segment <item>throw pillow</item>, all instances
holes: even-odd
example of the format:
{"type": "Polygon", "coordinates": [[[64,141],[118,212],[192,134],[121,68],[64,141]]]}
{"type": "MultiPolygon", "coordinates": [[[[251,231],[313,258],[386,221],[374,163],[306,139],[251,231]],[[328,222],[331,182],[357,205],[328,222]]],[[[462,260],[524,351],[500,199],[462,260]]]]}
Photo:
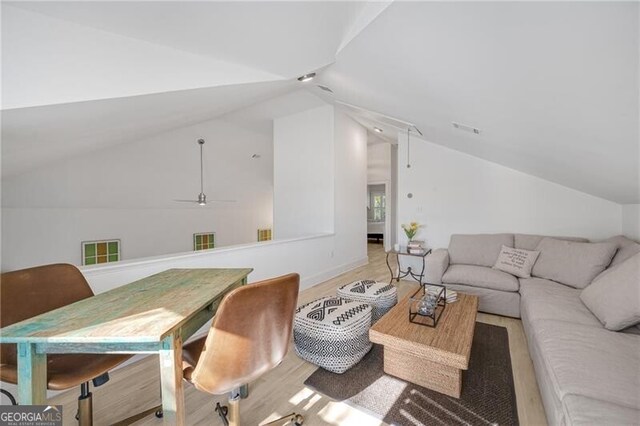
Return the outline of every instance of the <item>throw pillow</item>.
{"type": "Polygon", "coordinates": [[[503,245],[509,246],[513,246],[514,240],[513,234],[455,234],[451,236],[448,250],[451,264],[464,264],[490,267],[494,265],[503,245]]]}
{"type": "Polygon", "coordinates": [[[540,254],[532,270],[533,276],[551,280],[580,289],[590,284],[610,263],[617,249],[616,245],[612,243],[588,243],[565,241],[545,237],[538,245],[536,249],[540,254]]]}
{"type": "Polygon", "coordinates": [[[618,235],[607,239],[605,242],[610,242],[616,244],[618,249],[616,253],[611,262],[610,268],[619,264],[630,258],[634,255],[640,252],[640,245],[632,240],[622,235],[618,235]]]}
{"type": "Polygon", "coordinates": [[[587,307],[602,323],[609,330],[618,331],[634,325],[640,323],[640,252],[620,264],[613,267],[609,273],[599,277],[590,285],[581,292],[580,298],[587,307]]]}
{"type": "Polygon", "coordinates": [[[521,278],[530,278],[533,266],[540,253],[541,252],[512,248],[503,245],[500,253],[496,262],[493,266],[493,268],[503,271],[521,278]]]}
{"type": "Polygon", "coordinates": [[[572,241],[579,242],[589,242],[589,240],[585,238],[579,237],[552,236],[547,236],[531,234],[514,234],[514,248],[520,249],[531,250],[535,250],[537,246],[543,238],[547,237],[562,240],[572,241]]]}

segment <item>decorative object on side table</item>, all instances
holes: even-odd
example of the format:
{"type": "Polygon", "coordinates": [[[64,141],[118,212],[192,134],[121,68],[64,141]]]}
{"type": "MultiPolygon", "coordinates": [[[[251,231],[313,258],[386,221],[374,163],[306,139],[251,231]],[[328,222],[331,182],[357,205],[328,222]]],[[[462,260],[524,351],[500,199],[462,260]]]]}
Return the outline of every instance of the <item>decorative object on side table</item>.
{"type": "Polygon", "coordinates": [[[423,280],[426,264],[425,257],[432,252],[431,250],[423,247],[418,251],[412,252],[405,247],[399,246],[397,250],[394,245],[394,249],[387,252],[386,255],[386,261],[391,277],[390,284],[394,279],[398,282],[403,278],[410,276],[422,285],[422,278],[423,280]],[[402,270],[399,259],[400,255],[417,257],[422,259],[422,268],[419,274],[414,272],[411,266],[407,266],[406,270],[402,270]],[[396,260],[398,267],[398,271],[397,276],[394,272],[389,260],[392,255],[396,255],[396,260]]]}
{"type": "Polygon", "coordinates": [[[407,253],[416,255],[420,255],[424,253],[426,251],[424,241],[411,240],[407,245],[406,250],[407,248],[407,253]]]}
{"type": "Polygon", "coordinates": [[[411,242],[417,233],[419,229],[419,228],[423,226],[414,221],[407,224],[402,224],[401,226],[405,233],[409,241],[410,242],[411,242]]]}
{"type": "Polygon", "coordinates": [[[447,303],[447,294],[446,287],[431,284],[422,286],[409,298],[409,318],[410,322],[431,327],[436,327],[440,318],[446,307],[447,303]]]}

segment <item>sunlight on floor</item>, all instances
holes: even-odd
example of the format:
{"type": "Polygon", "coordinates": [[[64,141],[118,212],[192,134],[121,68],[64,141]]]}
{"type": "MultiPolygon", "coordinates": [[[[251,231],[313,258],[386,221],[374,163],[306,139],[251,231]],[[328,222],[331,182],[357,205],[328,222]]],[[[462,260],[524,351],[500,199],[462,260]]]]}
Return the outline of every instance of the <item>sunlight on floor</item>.
{"type": "Polygon", "coordinates": [[[322,399],[322,396],[318,394],[315,394],[308,402],[303,408],[304,411],[307,411],[311,409],[316,403],[322,399]]]}
{"type": "Polygon", "coordinates": [[[342,402],[328,402],[326,406],[319,411],[318,414],[322,420],[329,424],[338,425],[357,425],[361,426],[368,425],[375,426],[384,424],[381,420],[361,410],[355,410],[347,404],[342,402]]]}
{"type": "Polygon", "coordinates": [[[310,398],[314,393],[311,389],[305,387],[301,390],[295,395],[293,397],[289,399],[289,403],[293,405],[297,405],[299,404],[306,399],[310,398]]]}

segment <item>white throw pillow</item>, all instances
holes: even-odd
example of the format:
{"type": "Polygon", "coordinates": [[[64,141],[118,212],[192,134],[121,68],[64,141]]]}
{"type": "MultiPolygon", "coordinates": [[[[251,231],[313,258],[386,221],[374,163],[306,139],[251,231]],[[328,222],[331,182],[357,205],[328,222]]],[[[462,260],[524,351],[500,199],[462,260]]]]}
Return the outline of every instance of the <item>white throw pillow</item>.
{"type": "Polygon", "coordinates": [[[499,255],[492,269],[497,269],[503,271],[521,278],[531,278],[531,271],[539,255],[540,251],[533,251],[508,247],[503,245],[499,255]]]}
{"type": "Polygon", "coordinates": [[[625,261],[611,268],[607,274],[603,274],[594,280],[592,284],[585,288],[580,294],[580,298],[587,307],[602,323],[609,330],[618,331],[634,325],[640,323],[640,252],[625,261]]]}

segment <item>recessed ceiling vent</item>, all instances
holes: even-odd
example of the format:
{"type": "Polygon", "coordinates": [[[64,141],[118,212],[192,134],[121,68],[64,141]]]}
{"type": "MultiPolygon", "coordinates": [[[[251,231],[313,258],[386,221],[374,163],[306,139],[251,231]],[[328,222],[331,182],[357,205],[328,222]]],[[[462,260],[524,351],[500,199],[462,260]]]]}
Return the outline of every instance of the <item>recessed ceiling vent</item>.
{"type": "Polygon", "coordinates": [[[332,89],[329,88],[329,87],[321,85],[317,85],[317,88],[318,86],[321,90],[331,93],[333,93],[332,89]]]}
{"type": "Polygon", "coordinates": [[[467,125],[455,122],[452,122],[453,127],[456,129],[478,135],[481,133],[481,130],[477,128],[467,125]]]}

